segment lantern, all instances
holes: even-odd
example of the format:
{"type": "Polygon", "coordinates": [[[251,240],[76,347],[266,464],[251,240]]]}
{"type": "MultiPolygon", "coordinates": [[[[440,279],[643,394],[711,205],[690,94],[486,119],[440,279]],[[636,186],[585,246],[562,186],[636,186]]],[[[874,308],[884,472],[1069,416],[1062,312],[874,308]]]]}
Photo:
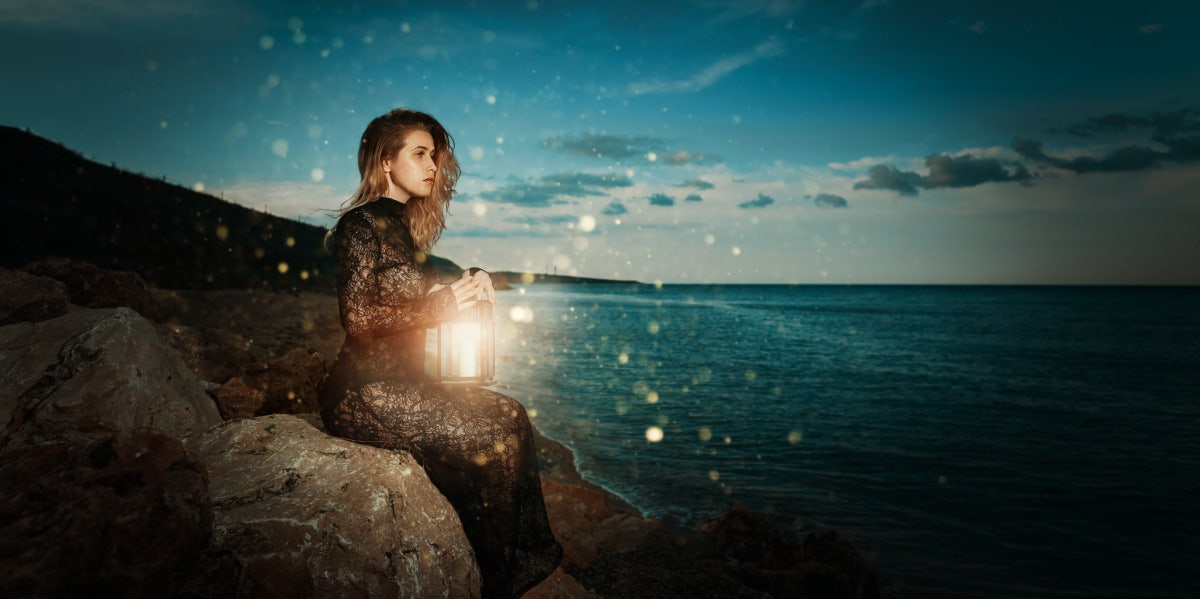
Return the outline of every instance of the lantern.
{"type": "Polygon", "coordinates": [[[487,384],[493,382],[495,377],[495,325],[493,315],[493,303],[482,298],[471,307],[460,311],[451,319],[442,322],[436,327],[427,330],[425,363],[427,375],[435,382],[461,384],[487,384]]]}

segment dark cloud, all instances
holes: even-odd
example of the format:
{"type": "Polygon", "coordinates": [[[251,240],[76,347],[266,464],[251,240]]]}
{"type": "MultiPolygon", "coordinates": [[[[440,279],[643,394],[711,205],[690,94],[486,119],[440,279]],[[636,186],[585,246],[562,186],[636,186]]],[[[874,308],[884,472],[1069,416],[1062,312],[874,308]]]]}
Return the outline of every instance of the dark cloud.
{"type": "Polygon", "coordinates": [[[691,152],[683,150],[672,152],[667,152],[662,154],[658,154],[657,159],[662,162],[669,165],[706,164],[716,163],[721,161],[721,157],[701,152],[691,152]]]}
{"type": "Polygon", "coordinates": [[[602,210],[602,214],[612,216],[624,214],[628,212],[628,211],[624,204],[619,201],[614,200],[602,210]]]}
{"type": "Polygon", "coordinates": [[[690,187],[702,190],[709,190],[715,188],[715,184],[712,183],[699,178],[695,178],[683,182],[678,186],[683,187],[690,187]]]}
{"type": "Polygon", "coordinates": [[[674,198],[661,193],[654,193],[649,198],[649,204],[656,206],[673,206],[675,202],[674,198]]]}
{"type": "Polygon", "coordinates": [[[990,182],[1026,182],[1033,178],[1025,166],[991,158],[977,158],[969,155],[955,156],[944,154],[931,154],[925,160],[930,172],[926,177],[911,171],[902,171],[890,165],[874,165],[868,171],[868,178],[854,183],[854,189],[877,189],[894,191],[902,195],[914,196],[922,189],[971,187],[990,182]]]}
{"type": "Polygon", "coordinates": [[[967,155],[957,157],[946,154],[934,154],[926,158],[926,163],[930,170],[930,174],[922,178],[921,186],[927,189],[947,187],[955,188],[976,186],[984,183],[993,182],[1027,181],[1032,177],[1023,165],[1018,164],[1012,167],[999,160],[991,158],[977,158],[967,155]]]}
{"type": "Polygon", "coordinates": [[[921,182],[921,176],[917,173],[906,171],[901,171],[890,165],[874,165],[868,170],[867,179],[855,183],[853,189],[873,189],[894,191],[902,195],[915,196],[918,192],[918,187],[921,182]]]}
{"type": "Polygon", "coordinates": [[[848,201],[843,197],[834,194],[820,193],[814,199],[814,204],[819,207],[826,208],[848,208],[848,201]]]}
{"type": "Polygon", "coordinates": [[[1013,150],[1030,162],[1071,171],[1078,174],[1097,172],[1125,172],[1151,168],[1163,162],[1172,161],[1186,162],[1200,159],[1200,136],[1187,138],[1178,138],[1165,141],[1167,151],[1160,151],[1141,146],[1124,146],[1100,157],[1084,156],[1069,159],[1048,155],[1043,149],[1043,143],[1031,140],[1019,139],[1013,141],[1013,150]]]}
{"type": "Polygon", "coordinates": [[[755,199],[740,203],[738,206],[743,209],[760,208],[773,204],[775,201],[772,197],[767,196],[760,192],[755,199]]]}
{"type": "Polygon", "coordinates": [[[696,194],[690,194],[685,198],[685,202],[700,202],[704,199],[700,195],[696,194]]]}
{"type": "Polygon", "coordinates": [[[662,141],[648,136],[631,136],[584,134],[578,137],[558,138],[551,138],[544,140],[541,145],[577,155],[620,160],[631,157],[643,155],[664,145],[662,141]]]}
{"type": "Polygon", "coordinates": [[[1146,114],[1135,114],[1113,113],[1096,117],[1091,117],[1058,129],[1050,129],[1051,133],[1065,133],[1086,138],[1098,135],[1118,133],[1140,130],[1152,130],[1156,140],[1173,138],[1191,132],[1200,131],[1200,110],[1189,108],[1184,108],[1171,112],[1153,112],[1146,114]]]}
{"type": "Polygon", "coordinates": [[[602,175],[586,173],[563,173],[545,176],[532,182],[512,182],[497,189],[479,193],[478,198],[497,203],[507,203],[529,207],[546,207],[567,202],[564,198],[570,197],[603,196],[606,189],[632,186],[632,182],[627,176],[606,174],[602,175]]]}
{"type": "Polygon", "coordinates": [[[662,139],[646,136],[629,136],[585,133],[577,137],[553,137],[542,140],[543,147],[551,148],[574,155],[610,159],[618,162],[633,158],[648,160],[647,155],[654,152],[656,161],[669,165],[710,164],[722,161],[721,156],[698,151],[672,150],[669,143],[662,139]]]}

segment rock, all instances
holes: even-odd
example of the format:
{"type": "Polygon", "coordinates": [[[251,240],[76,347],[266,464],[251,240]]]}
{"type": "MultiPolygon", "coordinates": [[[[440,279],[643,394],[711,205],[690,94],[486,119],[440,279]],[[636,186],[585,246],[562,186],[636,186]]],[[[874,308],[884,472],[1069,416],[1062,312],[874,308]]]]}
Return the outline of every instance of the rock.
{"type": "Polygon", "coordinates": [[[601,596],[625,599],[657,599],[665,597],[679,597],[691,599],[769,599],[769,593],[749,587],[730,575],[724,562],[714,560],[690,560],[670,551],[650,550],[639,550],[628,553],[601,553],[600,557],[584,571],[573,576],[580,584],[601,596]]]}
{"type": "Polygon", "coordinates": [[[69,596],[146,597],[172,596],[187,580],[175,573],[188,571],[204,549],[213,522],[204,466],[177,441],[156,430],[144,429],[125,436],[80,443],[57,443],[9,448],[0,464],[0,586],[8,597],[65,597],[69,596]]]}
{"type": "Polygon", "coordinates": [[[775,570],[791,569],[797,562],[794,548],[785,542],[780,532],[766,517],[749,511],[743,503],[734,501],[728,510],[719,514],[707,522],[698,526],[699,531],[712,541],[714,550],[718,555],[744,562],[752,563],[761,568],[775,570]]]}
{"type": "Polygon", "coordinates": [[[748,586],[767,593],[773,597],[824,597],[854,599],[874,599],[879,597],[879,582],[874,570],[847,538],[832,530],[819,530],[809,533],[800,544],[788,542],[766,517],[749,511],[743,503],[734,501],[728,510],[698,526],[698,530],[712,541],[714,555],[740,562],[728,568],[729,574],[748,586]]]}
{"type": "Polygon", "coordinates": [[[144,280],[134,272],[102,269],[88,262],[76,261],[59,257],[49,257],[27,264],[20,269],[25,272],[58,280],[66,284],[71,303],[90,308],[128,307],[151,319],[157,318],[158,311],[156,302],[144,280]]]}
{"type": "Polygon", "coordinates": [[[353,443],[324,433],[318,416],[273,415],[233,420],[187,441],[206,461],[212,481],[209,488],[214,508],[213,551],[227,554],[240,571],[237,597],[285,597],[308,596],[349,597],[479,597],[481,581],[470,546],[454,510],[410,455],[353,443]]]}
{"type": "Polygon", "coordinates": [[[235,333],[223,329],[205,328],[194,328],[175,323],[163,323],[157,325],[159,334],[179,355],[200,380],[221,384],[238,375],[250,365],[260,361],[251,349],[252,342],[235,333]]]}
{"type": "Polygon", "coordinates": [[[592,530],[596,523],[614,514],[599,491],[575,485],[558,483],[543,477],[541,482],[543,494],[552,531],[564,550],[562,567],[569,572],[581,571],[597,559],[599,550],[592,530]]]}
{"type": "Polygon", "coordinates": [[[101,438],[146,427],[157,428],[178,439],[199,432],[221,422],[219,414],[193,374],[161,340],[152,324],[130,308],[83,310],[38,323],[20,323],[0,328],[0,425],[0,445],[27,442],[71,441],[101,438]]]}
{"type": "Polygon", "coordinates": [[[50,319],[67,313],[69,301],[66,286],[61,282],[50,278],[29,274],[22,271],[0,268],[0,326],[21,322],[35,322],[50,319]]]}
{"type": "Polygon", "coordinates": [[[619,553],[650,548],[668,551],[672,549],[671,537],[657,521],[644,519],[637,515],[614,507],[607,493],[594,487],[560,483],[543,477],[542,490],[552,531],[564,549],[563,568],[570,573],[582,571],[595,561],[602,551],[619,553]]]}
{"type": "Polygon", "coordinates": [[[280,358],[265,365],[260,370],[236,376],[227,381],[217,392],[217,406],[223,418],[228,419],[278,413],[311,413],[319,410],[319,392],[327,370],[323,359],[318,353],[297,347],[280,358]]]}
{"type": "Polygon", "coordinates": [[[848,538],[834,530],[822,529],[813,531],[806,536],[799,548],[798,556],[804,566],[808,566],[814,572],[806,586],[816,586],[818,579],[823,587],[836,589],[836,593],[828,596],[846,597],[857,599],[877,599],[880,595],[879,577],[873,566],[868,563],[848,538]],[[812,567],[819,563],[823,568],[812,567]],[[832,577],[828,576],[831,571],[832,577]]]}
{"type": "Polygon", "coordinates": [[[544,580],[532,589],[522,595],[522,599],[597,599],[597,595],[590,592],[560,567],[544,580]]]}

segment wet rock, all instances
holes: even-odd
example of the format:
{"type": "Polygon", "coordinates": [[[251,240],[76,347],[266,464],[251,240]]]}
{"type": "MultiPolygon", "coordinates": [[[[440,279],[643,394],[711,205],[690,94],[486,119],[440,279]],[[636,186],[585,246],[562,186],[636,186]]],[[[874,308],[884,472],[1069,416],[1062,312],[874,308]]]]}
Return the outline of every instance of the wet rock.
{"type": "Polygon", "coordinates": [[[480,579],[471,549],[454,510],[410,455],[357,444],[324,433],[318,416],[273,415],[229,421],[188,442],[206,461],[211,476],[210,492],[215,515],[211,551],[227,554],[240,572],[237,597],[327,596],[332,597],[479,597],[480,579]]]}
{"type": "Polygon", "coordinates": [[[61,282],[50,278],[30,274],[22,271],[0,268],[0,326],[21,322],[35,322],[50,319],[67,313],[69,301],[66,285],[61,282]]]}
{"type": "Polygon", "coordinates": [[[672,551],[671,537],[656,520],[643,519],[636,514],[614,507],[607,493],[592,487],[560,483],[543,477],[542,489],[552,530],[564,549],[563,568],[570,573],[582,571],[595,561],[602,551],[620,553],[649,548],[672,551]]]}
{"type": "Polygon", "coordinates": [[[129,435],[80,443],[56,443],[8,448],[0,458],[0,586],[8,597],[159,597],[172,595],[188,581],[185,574],[199,558],[207,542],[212,520],[204,466],[177,441],[158,431],[143,429],[129,435]]]}
{"type": "Polygon", "coordinates": [[[0,445],[81,440],[130,432],[145,427],[157,428],[178,439],[199,432],[221,422],[217,409],[187,366],[162,341],[151,323],[130,308],[83,310],[39,323],[20,323],[0,328],[0,426],[0,445]]]}
{"type": "Polygon", "coordinates": [[[47,277],[63,282],[67,287],[71,303],[90,308],[128,307],[151,319],[157,318],[158,312],[157,304],[145,281],[134,272],[103,269],[87,262],[58,257],[49,257],[27,264],[20,269],[31,274],[47,277]]]}
{"type": "Polygon", "coordinates": [[[713,549],[718,555],[739,561],[752,563],[762,568],[778,570],[793,568],[797,562],[794,547],[785,542],[778,528],[765,517],[749,511],[743,503],[734,501],[728,510],[699,525],[698,529],[713,542],[713,549]]]}
{"type": "Polygon", "coordinates": [[[581,584],[568,574],[560,567],[542,582],[529,591],[522,595],[522,599],[597,599],[598,596],[585,589],[581,584]]]}
{"type": "Polygon", "coordinates": [[[864,559],[849,539],[833,530],[817,530],[810,533],[799,543],[788,542],[765,516],[751,512],[740,502],[734,502],[729,509],[696,528],[712,542],[713,554],[735,563],[722,565],[730,575],[748,586],[776,597],[822,597],[856,599],[874,599],[879,597],[879,583],[873,567],[864,559]]]}
{"type": "Polygon", "coordinates": [[[317,353],[297,347],[281,357],[266,364],[253,371],[236,376],[225,382],[217,392],[217,406],[223,418],[229,419],[279,413],[299,414],[319,411],[319,392],[327,370],[323,358],[317,353]]]}

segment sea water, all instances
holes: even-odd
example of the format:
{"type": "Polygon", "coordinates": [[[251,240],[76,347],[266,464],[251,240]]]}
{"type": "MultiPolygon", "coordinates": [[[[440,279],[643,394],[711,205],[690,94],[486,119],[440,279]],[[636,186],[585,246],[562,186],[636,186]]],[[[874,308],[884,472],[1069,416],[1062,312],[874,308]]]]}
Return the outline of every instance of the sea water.
{"type": "Polygon", "coordinates": [[[817,526],[841,530],[881,571],[898,596],[1200,597],[1200,519],[1196,508],[1200,490],[1200,288],[840,286],[530,286],[500,294],[497,307],[499,387],[525,403],[539,429],[573,449],[581,474],[625,498],[649,516],[686,523],[705,519],[740,501],[800,535],[817,526]]]}

